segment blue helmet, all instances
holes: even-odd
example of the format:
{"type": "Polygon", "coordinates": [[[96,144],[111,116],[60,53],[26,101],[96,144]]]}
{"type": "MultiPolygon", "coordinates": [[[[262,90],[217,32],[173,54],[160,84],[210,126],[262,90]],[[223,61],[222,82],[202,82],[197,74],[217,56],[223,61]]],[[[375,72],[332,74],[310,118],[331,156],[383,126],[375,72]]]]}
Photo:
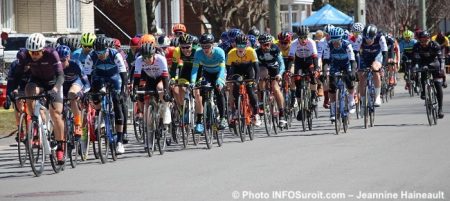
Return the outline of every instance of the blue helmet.
{"type": "Polygon", "coordinates": [[[349,38],[350,33],[347,29],[346,31],[345,29],[344,34],[342,38],[344,40],[348,40],[349,38]]]}
{"type": "Polygon", "coordinates": [[[344,31],[343,29],[339,27],[334,27],[336,28],[331,29],[329,33],[329,34],[332,40],[333,39],[342,39],[342,36],[343,38],[345,32],[344,31]]]}
{"type": "Polygon", "coordinates": [[[256,43],[257,39],[255,35],[252,35],[251,34],[247,35],[248,37],[248,39],[251,45],[251,47],[255,48],[256,47],[256,43]]]}
{"type": "Polygon", "coordinates": [[[242,33],[241,32],[240,29],[232,28],[234,29],[230,29],[228,32],[228,36],[227,34],[229,40],[233,42],[238,35],[242,33]]]}
{"type": "Polygon", "coordinates": [[[224,41],[228,41],[228,33],[229,32],[226,31],[222,32],[221,36],[221,40],[224,41]]]}
{"type": "Polygon", "coordinates": [[[56,49],[57,53],[58,52],[60,59],[64,59],[68,57],[71,53],[71,49],[68,46],[64,45],[59,45],[56,49]]]}

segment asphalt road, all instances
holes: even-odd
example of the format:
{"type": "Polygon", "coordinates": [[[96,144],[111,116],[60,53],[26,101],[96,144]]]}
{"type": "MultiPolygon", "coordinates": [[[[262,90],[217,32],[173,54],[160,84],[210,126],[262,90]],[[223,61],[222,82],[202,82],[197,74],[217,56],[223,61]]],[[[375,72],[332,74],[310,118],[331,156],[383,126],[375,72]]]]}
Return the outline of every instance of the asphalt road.
{"type": "Polygon", "coordinates": [[[67,166],[65,171],[54,175],[49,164],[42,177],[34,177],[30,167],[19,168],[13,137],[0,139],[0,200],[147,200],[181,200],[185,201],[232,200],[351,200],[363,199],[365,195],[367,200],[433,200],[420,197],[424,195],[435,196],[436,200],[450,200],[450,100],[450,88],[445,89],[444,111],[447,116],[438,122],[438,126],[428,127],[423,101],[416,97],[410,98],[403,89],[403,84],[396,87],[396,95],[393,100],[377,109],[375,127],[364,130],[362,120],[352,119],[348,134],[335,135],[334,127],[328,120],[328,112],[321,107],[318,119],[314,119],[313,131],[301,132],[299,122],[294,123],[294,128],[275,136],[267,137],[262,129],[257,130],[257,139],[241,143],[238,138],[227,132],[224,146],[206,150],[204,143],[196,147],[192,145],[186,150],[181,150],[180,146],[174,146],[162,156],[157,154],[151,158],[147,157],[141,145],[132,140],[126,147],[126,154],[119,156],[119,160],[102,165],[99,160],[91,159],[78,165],[75,170],[67,166]],[[379,196],[373,199],[369,196],[379,196]]]}

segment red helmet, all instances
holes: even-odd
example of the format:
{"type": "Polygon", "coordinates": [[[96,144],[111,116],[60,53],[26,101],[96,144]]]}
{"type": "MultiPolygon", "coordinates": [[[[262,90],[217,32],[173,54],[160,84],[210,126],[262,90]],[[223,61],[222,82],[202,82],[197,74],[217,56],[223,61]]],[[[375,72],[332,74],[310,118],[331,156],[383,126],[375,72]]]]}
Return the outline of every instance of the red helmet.
{"type": "Polygon", "coordinates": [[[138,37],[133,37],[130,41],[130,47],[138,47],[139,49],[140,45],[140,38],[138,37]]]}
{"type": "Polygon", "coordinates": [[[277,37],[280,42],[282,41],[283,42],[290,42],[292,39],[292,37],[290,33],[288,32],[282,31],[284,32],[280,32],[277,37]]]}

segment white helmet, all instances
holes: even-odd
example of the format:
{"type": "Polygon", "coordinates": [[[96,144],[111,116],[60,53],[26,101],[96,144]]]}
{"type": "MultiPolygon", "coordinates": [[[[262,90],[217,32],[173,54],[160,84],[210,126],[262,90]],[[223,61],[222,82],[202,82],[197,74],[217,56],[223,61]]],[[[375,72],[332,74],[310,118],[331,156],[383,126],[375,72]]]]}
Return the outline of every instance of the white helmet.
{"type": "Polygon", "coordinates": [[[354,23],[351,28],[351,31],[354,32],[359,32],[361,33],[363,31],[364,27],[365,26],[361,23],[357,22],[358,23],[354,23]]]}
{"type": "Polygon", "coordinates": [[[30,51],[38,51],[43,49],[46,45],[46,41],[45,36],[40,33],[33,33],[27,38],[26,43],[26,49],[30,51]]]}

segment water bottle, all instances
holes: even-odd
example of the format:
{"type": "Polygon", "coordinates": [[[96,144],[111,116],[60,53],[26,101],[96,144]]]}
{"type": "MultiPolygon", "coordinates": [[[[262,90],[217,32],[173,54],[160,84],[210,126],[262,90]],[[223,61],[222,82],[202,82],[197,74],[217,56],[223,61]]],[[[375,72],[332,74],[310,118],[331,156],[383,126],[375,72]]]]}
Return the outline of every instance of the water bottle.
{"type": "Polygon", "coordinates": [[[171,115],[169,107],[169,103],[165,102],[167,103],[164,103],[163,110],[163,124],[170,124],[171,122],[171,115]]]}

